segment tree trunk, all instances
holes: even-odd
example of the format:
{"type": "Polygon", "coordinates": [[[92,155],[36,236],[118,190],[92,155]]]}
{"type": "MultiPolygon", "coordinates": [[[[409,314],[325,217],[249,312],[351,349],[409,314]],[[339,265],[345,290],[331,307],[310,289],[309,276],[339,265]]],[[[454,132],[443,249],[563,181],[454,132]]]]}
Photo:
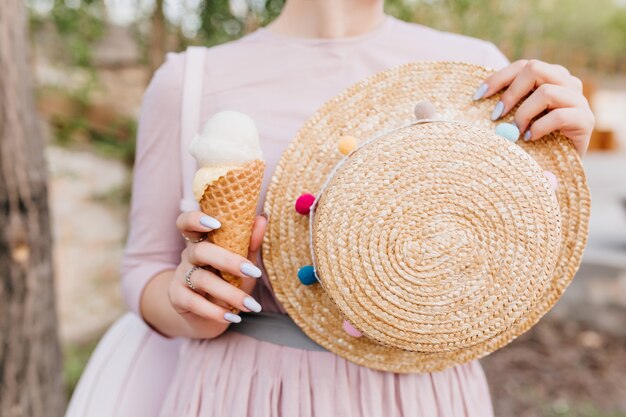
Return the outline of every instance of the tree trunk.
{"type": "Polygon", "coordinates": [[[149,45],[148,57],[150,69],[149,79],[151,78],[153,73],[163,62],[167,46],[167,32],[166,21],[163,10],[163,0],[156,0],[155,5],[155,9],[151,17],[151,27],[149,45]]]}
{"type": "Polygon", "coordinates": [[[46,166],[43,155],[44,142],[41,136],[34,101],[31,76],[28,60],[28,44],[26,36],[26,14],[23,0],[1,0],[0,5],[0,417],[61,417],[65,407],[65,395],[63,387],[61,355],[57,336],[51,253],[51,237],[47,199],[46,166]]]}

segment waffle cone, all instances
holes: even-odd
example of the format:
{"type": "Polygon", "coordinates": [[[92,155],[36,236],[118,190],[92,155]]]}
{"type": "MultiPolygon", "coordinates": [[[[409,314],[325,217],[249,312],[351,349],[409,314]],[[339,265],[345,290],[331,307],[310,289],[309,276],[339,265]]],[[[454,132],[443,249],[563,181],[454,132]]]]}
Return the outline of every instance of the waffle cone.
{"type": "MultiPolygon", "coordinates": [[[[239,168],[233,169],[207,185],[199,202],[201,211],[219,220],[222,226],[209,234],[209,241],[230,251],[238,254],[247,257],[257,203],[262,182],[265,165],[263,160],[254,160],[246,163],[239,168]]],[[[222,278],[238,288],[241,284],[241,278],[232,274],[221,272],[222,278]]]]}

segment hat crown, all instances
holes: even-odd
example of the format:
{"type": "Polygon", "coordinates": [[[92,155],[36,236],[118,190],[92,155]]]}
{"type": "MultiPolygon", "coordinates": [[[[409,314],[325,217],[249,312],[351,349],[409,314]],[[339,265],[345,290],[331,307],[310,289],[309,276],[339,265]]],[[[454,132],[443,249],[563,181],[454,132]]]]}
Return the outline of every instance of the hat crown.
{"type": "Polygon", "coordinates": [[[410,351],[432,352],[449,351],[485,341],[510,328],[540,300],[549,286],[556,265],[561,243],[560,215],[558,203],[540,166],[516,145],[488,130],[457,121],[434,121],[409,125],[376,137],[350,154],[334,172],[321,193],[314,215],[312,233],[315,268],[325,291],[348,320],[367,337],[379,343],[410,351]],[[459,158],[458,148],[464,149],[463,159],[459,158]]]}

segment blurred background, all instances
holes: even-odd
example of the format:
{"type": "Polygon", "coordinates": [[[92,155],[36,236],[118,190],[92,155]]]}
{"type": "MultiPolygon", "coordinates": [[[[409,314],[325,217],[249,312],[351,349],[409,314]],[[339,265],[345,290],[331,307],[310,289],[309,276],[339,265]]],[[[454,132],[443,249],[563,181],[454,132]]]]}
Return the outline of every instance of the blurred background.
{"type": "MultiPolygon", "coordinates": [[[[57,302],[67,390],[70,394],[95,344],[107,327],[125,311],[120,295],[118,271],[127,231],[127,219],[136,122],[144,89],[167,51],[179,51],[190,45],[212,45],[233,40],[267,23],[279,13],[284,0],[28,0],[29,26],[38,107],[45,121],[47,144],[45,154],[49,169],[57,302]]],[[[537,58],[566,66],[585,82],[586,94],[596,114],[597,126],[585,164],[592,195],[592,213],[589,244],[577,277],[555,309],[532,330],[507,347],[482,360],[490,382],[497,416],[626,416],[626,0],[386,0],[387,12],[405,20],[486,39],[497,44],[510,59],[537,58]]]]}

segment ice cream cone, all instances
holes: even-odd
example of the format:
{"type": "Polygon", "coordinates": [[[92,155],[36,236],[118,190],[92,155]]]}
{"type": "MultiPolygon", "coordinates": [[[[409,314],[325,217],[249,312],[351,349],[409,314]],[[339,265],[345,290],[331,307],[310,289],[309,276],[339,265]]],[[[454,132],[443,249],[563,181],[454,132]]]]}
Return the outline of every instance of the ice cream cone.
{"type": "MultiPolygon", "coordinates": [[[[264,160],[251,160],[238,167],[233,168],[206,185],[204,192],[199,200],[200,208],[202,212],[219,220],[222,226],[208,234],[208,238],[211,242],[237,254],[247,257],[257,203],[261,187],[265,165],[264,160]]],[[[222,278],[238,288],[241,284],[241,278],[232,274],[221,272],[222,278]]]]}
{"type": "MultiPolygon", "coordinates": [[[[209,241],[231,252],[247,257],[255,214],[263,177],[265,165],[260,145],[258,131],[253,120],[248,116],[240,112],[226,110],[215,114],[207,121],[202,131],[192,140],[189,149],[199,166],[193,181],[193,192],[202,212],[219,220],[221,226],[208,234],[209,241]]],[[[237,287],[241,287],[241,277],[221,271],[220,274],[224,280],[237,287]]],[[[237,313],[238,309],[232,308],[232,312],[237,313]]],[[[218,300],[218,304],[228,307],[218,300]]]]}

